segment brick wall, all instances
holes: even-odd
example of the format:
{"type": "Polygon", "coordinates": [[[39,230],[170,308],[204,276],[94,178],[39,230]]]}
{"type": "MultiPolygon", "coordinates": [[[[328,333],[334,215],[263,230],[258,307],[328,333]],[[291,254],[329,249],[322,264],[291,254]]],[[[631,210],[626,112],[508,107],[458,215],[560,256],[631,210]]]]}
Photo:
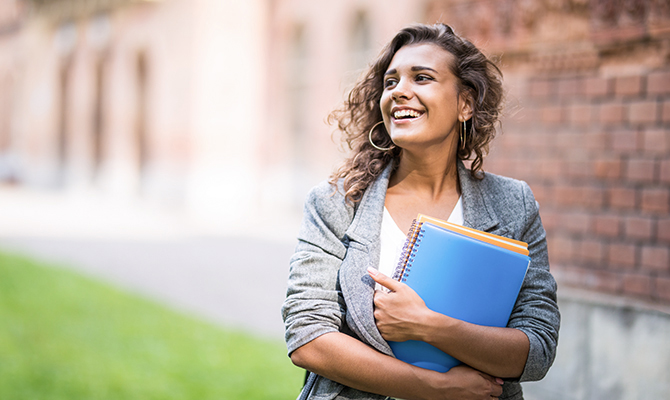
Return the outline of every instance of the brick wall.
{"type": "Polygon", "coordinates": [[[509,92],[508,107],[502,133],[496,140],[485,166],[486,170],[525,180],[530,184],[541,206],[541,215],[547,232],[552,270],[561,285],[638,298],[670,305],[670,7],[656,1],[637,1],[630,7],[612,1],[565,1],[537,2],[534,9],[523,9],[522,3],[483,1],[454,2],[436,1],[431,3],[428,14],[452,25],[490,53],[501,56],[500,63],[509,92]],[[459,25],[469,15],[479,15],[478,22],[459,25]]]}
{"type": "Polygon", "coordinates": [[[670,304],[670,113],[670,67],[651,71],[629,75],[605,77],[597,75],[556,77],[532,76],[525,79],[517,96],[520,110],[510,109],[508,113],[517,112],[505,120],[503,134],[498,138],[491,158],[486,164],[489,170],[527,180],[541,205],[541,213],[548,236],[552,269],[563,284],[610,293],[630,295],[670,304]]]}

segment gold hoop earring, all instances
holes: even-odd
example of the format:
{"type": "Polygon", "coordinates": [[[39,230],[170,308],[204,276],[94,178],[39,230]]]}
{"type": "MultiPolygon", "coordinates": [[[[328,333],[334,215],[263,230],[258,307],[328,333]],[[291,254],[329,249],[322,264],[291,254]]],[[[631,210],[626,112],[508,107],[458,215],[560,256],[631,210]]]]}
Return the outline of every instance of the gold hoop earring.
{"type": "Polygon", "coordinates": [[[463,124],[460,137],[461,141],[461,149],[463,150],[466,148],[467,132],[466,120],[463,120],[463,124]]]}
{"type": "Polygon", "coordinates": [[[391,147],[385,148],[381,147],[375,144],[372,139],[372,134],[375,128],[379,125],[383,123],[384,122],[383,120],[373,125],[369,132],[369,141],[372,146],[376,149],[382,151],[387,151],[391,150],[396,147],[394,146],[396,145],[389,146],[391,147]]]}

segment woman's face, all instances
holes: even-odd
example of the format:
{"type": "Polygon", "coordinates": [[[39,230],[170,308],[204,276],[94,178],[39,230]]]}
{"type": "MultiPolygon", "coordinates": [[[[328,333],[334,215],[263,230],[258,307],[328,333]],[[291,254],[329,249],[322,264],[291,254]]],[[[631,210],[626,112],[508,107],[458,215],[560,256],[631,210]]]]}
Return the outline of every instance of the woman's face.
{"type": "Polygon", "coordinates": [[[432,43],[403,46],[396,52],[385,74],[383,81],[384,86],[380,104],[385,125],[394,143],[403,149],[421,151],[433,146],[456,149],[460,124],[470,111],[464,96],[459,96],[458,81],[451,71],[450,67],[455,59],[451,53],[432,43]]]}

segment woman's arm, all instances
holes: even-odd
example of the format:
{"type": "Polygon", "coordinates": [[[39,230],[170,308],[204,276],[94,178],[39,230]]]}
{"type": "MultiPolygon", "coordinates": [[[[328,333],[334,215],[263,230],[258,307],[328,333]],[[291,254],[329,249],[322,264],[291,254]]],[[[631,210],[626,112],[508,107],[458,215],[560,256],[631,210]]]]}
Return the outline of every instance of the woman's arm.
{"type": "Polygon", "coordinates": [[[369,269],[370,275],[377,282],[391,290],[389,293],[378,291],[375,295],[375,316],[378,328],[386,340],[396,341],[415,340],[424,341],[440,349],[470,366],[493,376],[505,378],[517,378],[522,374],[528,353],[529,341],[525,334],[517,329],[480,326],[455,319],[428,309],[422,299],[408,285],[396,281],[373,269],[369,269]]]}
{"type": "Polygon", "coordinates": [[[501,394],[503,381],[467,367],[455,367],[445,374],[416,367],[380,353],[356,339],[338,332],[333,332],[321,336],[299,348],[291,354],[292,361],[297,365],[332,380],[363,391],[407,399],[490,399],[501,394]]]}

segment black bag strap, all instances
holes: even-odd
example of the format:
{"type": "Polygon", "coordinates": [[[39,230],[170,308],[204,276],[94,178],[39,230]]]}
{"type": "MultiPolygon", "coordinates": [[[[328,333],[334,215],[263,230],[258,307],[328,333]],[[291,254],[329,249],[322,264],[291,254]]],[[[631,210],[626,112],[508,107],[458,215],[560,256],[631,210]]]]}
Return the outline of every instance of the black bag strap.
{"type": "Polygon", "coordinates": [[[307,371],[307,374],[303,388],[297,400],[307,400],[310,396],[315,384],[318,375],[312,372],[307,371]]]}

